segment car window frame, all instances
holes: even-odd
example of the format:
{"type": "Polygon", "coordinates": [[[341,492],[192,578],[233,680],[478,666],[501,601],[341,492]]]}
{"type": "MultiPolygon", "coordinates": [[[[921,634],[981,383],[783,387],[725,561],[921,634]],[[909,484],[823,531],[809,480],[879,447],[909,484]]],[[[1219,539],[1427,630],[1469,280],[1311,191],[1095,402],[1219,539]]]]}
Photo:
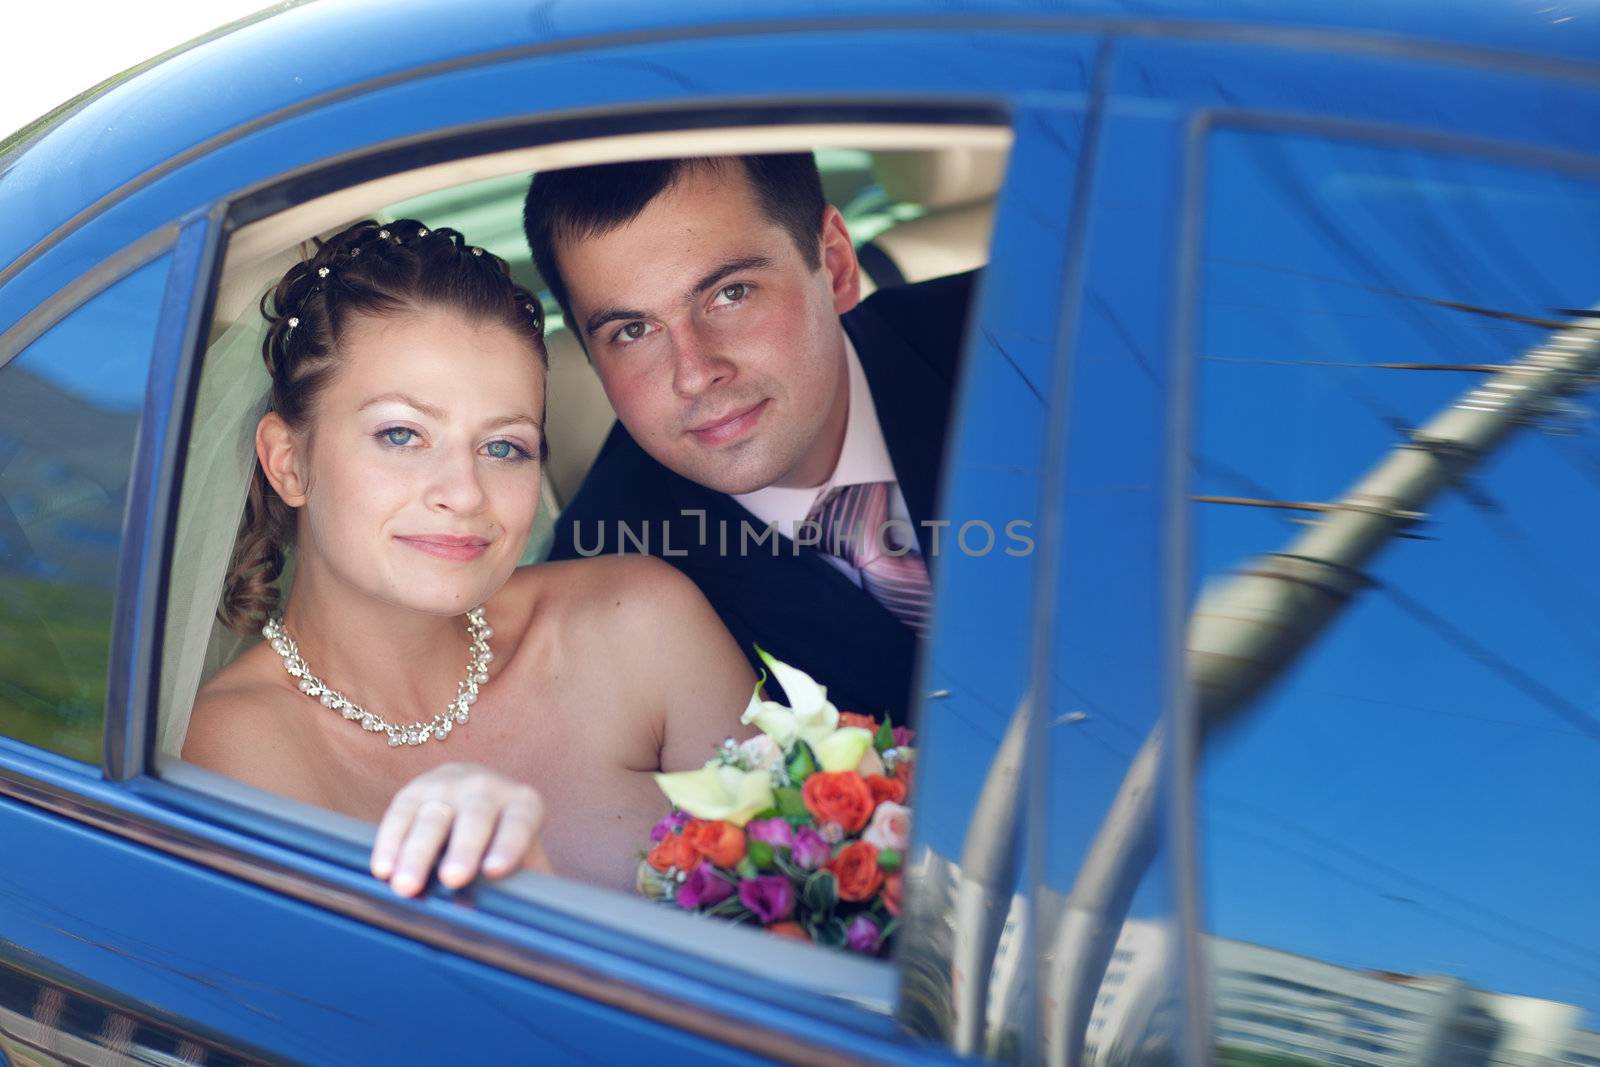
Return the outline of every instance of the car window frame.
{"type": "MultiPolygon", "coordinates": [[[[641,987],[634,967],[631,989],[617,989],[625,973],[604,965],[594,946],[569,935],[574,916],[543,905],[528,876],[515,876],[506,884],[527,890],[482,890],[472,912],[453,907],[453,895],[436,887],[429,893],[426,918],[395,898],[365,871],[371,828],[354,821],[330,828],[325,813],[287,820],[246,802],[247,786],[217,808],[215,782],[200,792],[208,771],[191,767],[174,775],[157,775],[161,608],[168,579],[183,456],[192,420],[199,364],[226,253],[224,237],[241,226],[286,207],[290,188],[297,203],[387,173],[417,168],[419,146],[412,142],[333,157],[313,173],[294,173],[212,204],[191,231],[198,298],[189,300],[184,328],[169,330],[176,400],[161,444],[142,453],[154,491],[146,518],[161,555],[157,589],[140,586],[139,623],[127,626],[126,716],[119,719],[115,753],[108,728],[108,767],[115,758],[116,781],[125,783],[158,811],[185,816],[183,832],[146,826],[145,843],[187,855],[233,874],[529,978],[683,1026],[686,999],[662,1001],[669,989],[641,987]],[[321,877],[286,856],[261,868],[244,843],[250,840],[295,852],[300,860],[340,868],[321,877]],[[222,856],[206,856],[207,824],[225,832],[235,846],[222,856]],[[546,937],[568,941],[566,959],[547,951],[546,937]],[[352,909],[348,874],[367,899],[352,909]]],[[[428,143],[423,163],[475,156],[506,148],[650,132],[802,124],[993,125],[1015,131],[1015,121],[1005,101],[910,102],[688,107],[637,114],[495,123],[482,130],[450,133],[428,143]]],[[[823,1050],[796,1048],[792,1034],[823,1025],[838,1032],[837,1048],[876,1034],[875,1052],[892,1060],[918,1051],[912,1036],[895,1029],[893,1001],[878,1009],[819,999],[788,980],[755,980],[743,973],[737,983],[745,993],[765,986],[768,1007],[793,999],[797,990],[807,1002],[790,1028],[742,1025],[743,1039],[731,1043],[787,1059],[823,1050]]],[[[699,1024],[685,1027],[725,1039],[740,1020],[713,1014],[702,1001],[699,1024]]],[[[589,922],[589,935],[615,942],[617,930],[589,922]]],[[[656,978],[680,978],[695,968],[686,965],[678,972],[658,967],[656,978]]],[[[103,808],[96,812],[101,825],[113,826],[103,808]]]]}

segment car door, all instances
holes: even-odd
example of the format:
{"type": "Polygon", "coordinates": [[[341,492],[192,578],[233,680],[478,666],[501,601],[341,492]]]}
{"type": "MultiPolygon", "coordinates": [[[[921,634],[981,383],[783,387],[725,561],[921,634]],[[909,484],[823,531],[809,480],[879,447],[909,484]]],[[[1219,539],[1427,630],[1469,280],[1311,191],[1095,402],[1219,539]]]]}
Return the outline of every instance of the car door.
{"type": "Polygon", "coordinates": [[[1578,828],[1594,809],[1596,653],[1588,534],[1600,497],[1593,474],[1593,273],[1597,171],[1593,69],[1536,54],[1564,21],[1551,13],[1493,51],[1351,32],[1242,38],[1219,26],[1193,40],[1129,37],[1116,42],[1097,170],[1119,178],[1096,186],[1073,385],[1101,402],[1069,430],[1067,487],[1132,514],[1161,512],[1160,523],[1102,528],[1093,509],[1066,519],[1062,659],[1084,691],[1077,736],[1130,767],[1091,846],[1068,903],[1096,910],[1102,926],[1066,943],[1077,954],[1061,989],[1073,1014],[1065,1062],[1131,1062],[1175,964],[1198,994],[1180,1031],[1188,1052],[1226,1063],[1363,1064],[1580,1062],[1596,1048],[1595,919],[1584,892],[1595,861],[1578,828]],[[1161,870],[1142,843],[1162,806],[1170,813],[1179,909],[1195,909],[1175,942],[1142,941],[1121,914],[1139,914],[1139,887],[1161,870]],[[1141,703],[1137,649],[1150,671],[1181,650],[1188,674],[1161,673],[1176,714],[1161,729],[1105,721],[1141,703]],[[1139,769],[1144,758],[1171,760],[1172,793],[1139,769]]]}
{"type": "MultiPolygon", "coordinates": [[[[0,749],[0,813],[9,847],[29,859],[6,917],[0,966],[22,992],[9,1019],[14,1039],[67,1058],[61,1003],[94,1005],[105,1021],[76,1027],[92,1045],[244,1059],[395,1062],[495,1058],[624,1061],[639,1057],[909,1062],[1029,1047],[1034,1040],[1025,982],[1046,942],[1025,933],[1041,885],[1060,886],[1081,859],[1084,815],[1068,810],[1047,825],[1037,795],[1049,766],[1020,777],[1019,744],[1044,724],[1024,694],[1039,687],[1053,647],[1053,578],[1060,529],[1044,517],[1061,506],[1062,398],[1072,396],[1061,338],[1078,313],[1073,272],[1083,270],[1088,204],[1080,185],[1095,155],[1095,37],[1022,26],[950,25],[911,16],[858,29],[843,19],[768,34],[757,24],[642,39],[618,37],[406,61],[395,51],[371,80],[266,102],[264,113],[225,128],[104,196],[81,227],[64,227],[0,275],[0,305],[14,324],[58,292],[88,298],[84,270],[148,237],[149,219],[176,219],[150,338],[137,445],[105,443],[130,465],[106,665],[102,753],[88,737],[64,760],[22,735],[0,749]],[[923,673],[925,793],[906,937],[897,965],[856,960],[703,924],[640,902],[539,878],[399,901],[364,871],[371,827],[261,795],[160,755],[175,586],[173,560],[215,312],[248,226],[367,206],[372,184],[511,151],[547,151],[551,159],[619,139],[695,134],[717,144],[781,143],[784,128],[806,125],[848,144],[865,127],[921,144],[959,127],[1004,130],[1012,153],[956,403],[947,495],[953,552],[938,564],[939,620],[923,673]],[[1027,856],[1057,855],[1046,879],[1030,874],[1027,856]],[[1054,845],[1058,828],[1071,824],[1073,845],[1054,845]],[[996,1009],[1015,1025],[984,1030],[996,1009]]],[[[207,46],[239,53],[300,38],[310,49],[324,47],[303,10],[207,46]]],[[[150,115],[185,95],[177,81],[151,88],[150,115]]],[[[1166,883],[1153,883],[1147,914],[1172,914],[1166,883]]]]}

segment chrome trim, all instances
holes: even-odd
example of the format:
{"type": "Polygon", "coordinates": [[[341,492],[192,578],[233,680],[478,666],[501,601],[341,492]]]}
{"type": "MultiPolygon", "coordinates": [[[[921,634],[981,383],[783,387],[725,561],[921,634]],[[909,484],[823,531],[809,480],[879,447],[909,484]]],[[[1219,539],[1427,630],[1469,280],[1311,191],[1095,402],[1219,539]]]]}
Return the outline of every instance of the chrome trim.
{"type": "Polygon", "coordinates": [[[155,230],[102,261],[24,315],[8,329],[0,333],[0,369],[6,365],[42,335],[92,297],[158,258],[172,248],[180,229],[175,222],[155,230]]]}

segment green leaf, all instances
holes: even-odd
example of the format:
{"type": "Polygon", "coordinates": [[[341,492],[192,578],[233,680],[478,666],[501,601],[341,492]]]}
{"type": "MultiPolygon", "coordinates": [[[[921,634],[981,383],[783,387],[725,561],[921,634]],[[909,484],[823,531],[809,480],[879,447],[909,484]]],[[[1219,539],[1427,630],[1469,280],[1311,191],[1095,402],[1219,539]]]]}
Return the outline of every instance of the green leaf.
{"type": "Polygon", "coordinates": [[[810,745],[805,740],[797,740],[793,749],[785,761],[785,766],[792,782],[801,782],[817,770],[817,762],[815,754],[810,745]]]}
{"type": "Polygon", "coordinates": [[[892,871],[899,868],[903,861],[901,853],[897,850],[889,849],[882,849],[877,853],[877,863],[880,868],[886,871],[892,871]]]}
{"type": "Polygon", "coordinates": [[[747,846],[747,857],[754,866],[761,870],[771,870],[774,865],[775,851],[772,845],[768,842],[757,840],[750,840],[747,846]]]}
{"type": "Polygon", "coordinates": [[[799,787],[784,787],[773,790],[778,810],[785,819],[809,819],[809,813],[804,803],[802,791],[799,787]]]}
{"type": "Polygon", "coordinates": [[[740,860],[735,869],[741,878],[746,879],[755,878],[759,873],[755,865],[748,854],[740,860]]]}
{"type": "Polygon", "coordinates": [[[891,918],[882,928],[882,941],[887,942],[893,933],[897,931],[900,921],[898,918],[891,918]]]}
{"type": "Polygon", "coordinates": [[[832,872],[820,870],[811,874],[807,879],[801,891],[801,898],[813,917],[826,917],[831,915],[838,899],[836,881],[832,872]]]}
{"type": "Polygon", "coordinates": [[[765,820],[765,819],[783,817],[783,813],[776,807],[769,807],[753,815],[750,821],[765,820]]]}
{"type": "Polygon", "coordinates": [[[876,732],[874,739],[874,747],[880,753],[894,747],[893,731],[886,717],[876,732]]]}
{"type": "Polygon", "coordinates": [[[773,866],[780,873],[784,874],[797,884],[802,884],[808,879],[810,872],[796,865],[784,851],[774,851],[773,866]]]}
{"type": "Polygon", "coordinates": [[[843,919],[838,917],[834,917],[824,922],[818,923],[815,930],[814,938],[817,943],[837,948],[843,947],[847,944],[848,928],[843,919]]]}

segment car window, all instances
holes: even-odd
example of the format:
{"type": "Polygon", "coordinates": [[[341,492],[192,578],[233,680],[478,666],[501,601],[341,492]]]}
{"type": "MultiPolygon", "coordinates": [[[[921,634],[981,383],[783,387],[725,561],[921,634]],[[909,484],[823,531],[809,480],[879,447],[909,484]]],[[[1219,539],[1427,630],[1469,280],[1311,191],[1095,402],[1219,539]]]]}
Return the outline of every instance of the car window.
{"type": "MultiPolygon", "coordinates": [[[[186,453],[187,463],[169,598],[168,641],[164,651],[161,746],[168,757],[181,753],[186,719],[183,709],[199,686],[240,647],[210,620],[226,560],[206,547],[232,544],[252,455],[244,432],[253,427],[267,383],[260,366],[257,295],[301,255],[312,234],[285,232],[272,247],[250,235],[249,258],[226,251],[216,320],[211,323],[186,453]],[[179,617],[206,623],[202,632],[174,636],[173,620],[179,617]],[[234,475],[218,472],[231,463],[234,475]]],[[[361,204],[349,189],[338,191],[356,217],[417,217],[432,228],[457,228],[473,243],[507,259],[518,280],[540,290],[520,224],[529,173],[525,167],[507,175],[459,183],[405,200],[379,197],[389,184],[361,204]]],[[[545,501],[547,522],[579,483],[615,418],[581,349],[568,339],[552,304],[548,428],[555,499],[545,501]],[[562,476],[556,465],[585,447],[590,450],[562,476]]],[[[843,201],[854,240],[864,241],[926,216],[926,209],[889,200],[873,170],[880,153],[866,146],[819,150],[826,195],[843,201]]],[[[786,983],[890,1011],[894,972],[882,963],[829,954],[785,976],[786,983]]],[[[709,937],[670,912],[649,905],[653,939],[717,956],[746,935],[732,926],[709,937]]],[[[960,531],[961,544],[1000,567],[1010,563],[1027,536],[1005,528],[1012,514],[995,512],[998,545],[980,545],[980,533],[960,531]]],[[[921,157],[935,162],[944,150],[938,134],[926,136],[923,149],[906,149],[913,141],[903,130],[894,143],[899,173],[914,175],[921,157]]],[[[1050,359],[1049,331],[1018,324],[1026,339],[999,338],[1037,361],[1050,359]]],[[[1003,452],[1007,440],[1035,447],[1039,412],[1031,412],[1029,424],[1008,436],[995,427],[985,431],[987,448],[1003,452]]],[[[645,903],[614,898],[609,921],[636,933],[645,903]]],[[[566,911],[576,898],[571,889],[546,887],[528,895],[542,905],[566,911]]],[[[934,367],[919,388],[955,389],[958,365],[934,367]]],[[[983,130],[981,143],[994,159],[1004,162],[1008,133],[983,130]]],[[[968,227],[976,261],[987,259],[988,231],[968,227]]],[[[1053,322],[1048,276],[1038,283],[1046,297],[1035,304],[1042,323],[1053,322]]],[[[527,908],[504,898],[484,905],[491,912],[520,916],[527,908]]],[[[996,377],[1013,376],[996,351],[987,356],[996,377]]],[[[828,665],[800,664],[828,683],[828,665]]],[[[945,339],[954,361],[959,345],[959,329],[945,339]]],[[[276,221],[268,216],[250,224],[263,233],[276,221]]],[[[580,913],[597,921],[585,892],[580,913]]],[[[1032,240],[1019,225],[1014,243],[1032,240]]],[[[779,950],[762,943],[757,958],[779,950]]],[[[535,542],[528,555],[537,559],[543,547],[535,542]]],[[[992,191],[967,199],[991,200],[992,191]]],[[[344,226],[324,227],[322,237],[344,226]]],[[[640,826],[641,846],[650,828],[640,826]]],[[[1009,705],[994,714],[1009,717],[1009,705]]],[[[1003,718],[992,729],[1003,733],[1003,718]]]]}
{"type": "Polygon", "coordinates": [[[66,316],[0,369],[0,734],[81,760],[100,762],[113,607],[125,501],[169,257],[161,257],[114,284],[66,316]]]}
{"type": "Polygon", "coordinates": [[[1600,869],[1590,838],[1600,799],[1600,583],[1591,553],[1600,511],[1600,425],[1595,404],[1600,197],[1595,181],[1500,160],[1279,133],[1221,130],[1210,139],[1197,335],[1197,434],[1193,442],[1196,602],[1189,643],[1206,735],[1198,782],[1215,1030],[1220,1063],[1353,1064],[1580,1062],[1600,1044],[1600,927],[1588,891],[1600,869]]]}

